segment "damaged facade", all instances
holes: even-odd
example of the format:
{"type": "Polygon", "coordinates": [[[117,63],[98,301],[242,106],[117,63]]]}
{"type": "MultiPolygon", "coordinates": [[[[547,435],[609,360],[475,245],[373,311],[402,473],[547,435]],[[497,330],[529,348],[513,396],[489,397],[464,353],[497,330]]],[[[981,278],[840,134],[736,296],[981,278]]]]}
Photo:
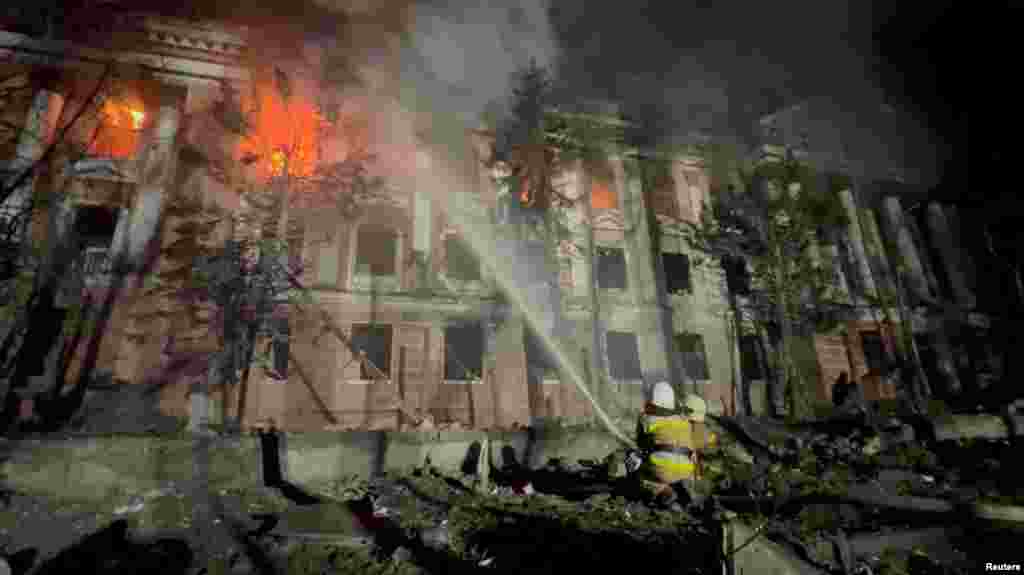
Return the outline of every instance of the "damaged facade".
{"type": "MultiPolygon", "coordinates": [[[[397,404],[472,428],[507,428],[551,418],[583,420],[593,416],[589,403],[548,356],[534,331],[544,329],[564,343],[565,359],[583,373],[602,403],[635,411],[648,387],[663,378],[699,392],[715,410],[735,411],[739,382],[762,380],[757,342],[736,333],[727,304],[725,271],[690,265],[693,255],[682,232],[711,200],[708,170],[697,151],[675,158],[671,182],[649,191],[613,157],[605,174],[570,172],[561,184],[575,203],[563,213],[572,239],[559,245],[557,270],[532,282],[538,301],[551,307],[528,322],[500,293],[491,269],[482,264],[445,212],[444,194],[415,185],[365,204],[352,219],[331,210],[295,209],[287,218],[301,222],[291,255],[303,261],[302,279],[316,304],[365,356],[357,357],[315,317],[296,313],[280,320],[279,338],[260,343],[268,362],[251,370],[242,417],[246,426],[273,422],[282,429],[362,428],[395,429],[408,423],[397,404]]],[[[69,221],[82,239],[60,303],[71,308],[87,296],[99,302],[113,277],[108,266],[116,250],[126,250],[132,265],[104,338],[98,367],[126,385],[158,381],[173,359],[168,352],[178,335],[176,319],[140,320],[140,313],[163,305],[146,294],[145,277],[155,269],[144,261],[175,241],[156,227],[166,199],[179,192],[236,210],[239,202],[212,173],[182,167],[181,150],[214,137],[198,117],[216,103],[224,81],[240,88],[253,81],[246,66],[246,32],[177,21],[131,20],[138,41],[113,57],[144,71],[104,104],[99,139],[93,123],[82,122],[69,137],[81,142],[87,153],[70,167],[51,157],[42,176],[25,182],[4,206],[13,210],[40,186],[69,190],[59,206],[33,219],[32,241],[48,246],[69,221]]],[[[892,269],[902,261],[909,291],[935,309],[962,309],[963,325],[982,330],[988,321],[976,311],[969,261],[959,248],[957,213],[947,207],[908,200],[907,183],[866,184],[860,179],[842,198],[856,225],[824,251],[844,260],[841,279],[854,295],[893,280],[892,269]],[[890,254],[881,247],[883,238],[898,251],[890,254]]],[[[45,146],[28,133],[53,134],[57,118],[67,119],[111,53],[32,39],[15,31],[0,33],[0,53],[11,77],[32,84],[32,95],[18,105],[4,105],[1,111],[29,128],[5,154],[17,174],[19,158],[39,158],[45,146]]],[[[867,315],[840,334],[814,336],[822,400],[840,371],[849,370],[870,398],[888,397],[881,351],[891,345],[892,331],[867,315]]],[[[932,390],[959,390],[964,365],[989,365],[991,358],[948,334],[949,315],[914,311],[915,341],[929,368],[932,390]]],[[[478,155],[466,174],[473,180],[478,217],[496,222],[496,229],[529,228],[528,220],[482,165],[488,136],[469,132],[466,145],[478,155]]],[[[180,374],[160,389],[162,411],[187,417],[193,408],[189,384],[207,376],[203,367],[180,374]]],[[[504,247],[530,265],[544,266],[543,246],[526,232],[504,247]]],[[[238,416],[239,388],[217,391],[211,417],[238,416]]],[[[44,389],[61,361],[56,345],[44,368],[22,395],[27,400],[44,389]]],[[[213,349],[209,338],[174,351],[202,357],[213,349]]]]}
{"type": "MultiPolygon", "coordinates": [[[[911,325],[913,347],[900,353],[920,358],[931,396],[954,402],[993,387],[1002,377],[1006,350],[996,347],[999,323],[1006,318],[1006,307],[1013,298],[1012,280],[990,272],[1005,266],[977,240],[983,233],[984,222],[967,223],[955,206],[928,199],[928,178],[916,169],[908,151],[890,146],[876,134],[885,132],[883,127],[844,123],[841,113],[825,102],[812,100],[763,118],[761,124],[764,149],[782,146],[799,151],[815,171],[845,174],[847,184],[838,195],[849,222],[845,230],[832,230],[818,235],[817,252],[833,261],[837,282],[855,313],[837,329],[812,336],[820,400],[831,399],[832,386],[843,371],[859,384],[867,400],[895,398],[897,383],[891,379],[898,356],[899,325],[911,325]]],[[[882,119],[898,126],[899,116],[891,110],[883,110],[882,119]]]]}
{"type": "MultiPolygon", "coordinates": [[[[431,190],[397,189],[363,207],[353,220],[326,210],[299,210],[288,217],[301,219],[303,279],[317,303],[365,356],[363,360],[315,321],[295,314],[278,330],[288,336],[261,345],[270,365],[251,370],[243,420],[250,425],[273,423],[284,429],[353,428],[396,428],[402,419],[395,400],[442,421],[458,421],[470,427],[511,427],[549,418],[584,420],[592,415],[588,401],[558,371],[528,324],[499,294],[494,280],[446,216],[431,190]]],[[[697,157],[677,161],[675,184],[654,194],[661,231],[662,257],[652,258],[644,195],[638,180],[627,178],[619,160],[612,160],[610,173],[594,178],[591,206],[579,201],[566,215],[576,239],[561,246],[557,274],[560,312],[576,344],[566,353],[579,369],[602,369],[609,389],[599,395],[625,408],[637,408],[645,386],[665,377],[687,382],[721,406],[731,406],[730,339],[719,303],[721,275],[691,271],[679,227],[683,219],[695,220],[708,197],[708,179],[697,157]],[[596,283],[601,320],[594,323],[588,306],[590,282],[596,283]],[[585,245],[594,252],[594,266],[585,265],[585,245]]],[[[87,295],[100,302],[111,277],[109,263],[125,239],[138,259],[156,253],[175,239],[165,229],[151,245],[138,245],[151,233],[165,197],[183,189],[225,206],[227,193],[211,175],[183,169],[175,157],[185,145],[211,137],[207,126],[191,120],[215,98],[222,80],[245,86],[245,34],[180,22],[146,19],[139,30],[145,41],[116,57],[153,71],[130,96],[111,100],[117,114],[105,114],[105,140],[90,143],[77,171],[49,168],[67,178],[68,197],[62,204],[83,240],[61,303],[72,306],[87,295]]],[[[179,339],[174,318],[141,321],[135,317],[162,304],[145,295],[143,268],[140,260],[126,282],[103,340],[99,369],[125,385],[155,381],[172,359],[166,351],[179,339]]],[[[82,73],[63,46],[4,32],[10,62],[31,74],[48,64],[60,72],[59,87],[82,73]]],[[[472,174],[480,217],[497,219],[498,228],[524,226],[483,165],[487,135],[466,134],[478,156],[472,174]]],[[[189,383],[206,375],[196,368],[162,388],[161,410],[183,416],[190,412],[189,383]]],[[[30,121],[75,109],[58,89],[42,87],[24,115],[30,121]]],[[[504,245],[529,265],[544,266],[534,258],[539,246],[526,237],[504,245]]],[[[211,416],[233,415],[239,400],[235,389],[216,396],[211,416]]],[[[583,179],[577,172],[566,179],[568,194],[583,198],[583,179]]],[[[42,373],[23,395],[30,398],[52,380],[42,373]]],[[[40,242],[55,228],[41,223],[31,230],[40,242]]],[[[187,350],[179,343],[174,350],[202,356],[210,341],[187,350]]],[[[58,367],[58,352],[47,358],[49,374],[58,367]]],[[[544,291],[551,285],[542,278],[532,287],[544,291]]],[[[553,323],[540,320],[537,329],[554,329],[553,323]]],[[[38,158],[38,148],[18,155],[38,158]]]]}

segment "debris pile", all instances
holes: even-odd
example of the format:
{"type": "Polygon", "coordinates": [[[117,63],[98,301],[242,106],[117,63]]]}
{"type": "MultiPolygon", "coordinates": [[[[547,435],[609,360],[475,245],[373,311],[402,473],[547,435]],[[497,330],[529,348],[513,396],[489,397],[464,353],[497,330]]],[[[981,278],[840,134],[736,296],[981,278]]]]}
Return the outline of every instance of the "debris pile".
{"type": "Polygon", "coordinates": [[[927,565],[927,572],[964,573],[977,571],[978,559],[1011,552],[1010,542],[1021,537],[1024,526],[1024,484],[1020,483],[1019,440],[1011,434],[1016,421],[1001,417],[1002,431],[990,415],[927,417],[912,415],[883,418],[864,412],[791,425],[751,418],[718,418],[727,441],[753,454],[750,459],[737,457],[738,450],[728,447],[708,456],[707,477],[718,502],[737,512],[747,524],[759,526],[760,535],[779,543],[801,560],[829,573],[905,573],[907,564],[927,565]]]}

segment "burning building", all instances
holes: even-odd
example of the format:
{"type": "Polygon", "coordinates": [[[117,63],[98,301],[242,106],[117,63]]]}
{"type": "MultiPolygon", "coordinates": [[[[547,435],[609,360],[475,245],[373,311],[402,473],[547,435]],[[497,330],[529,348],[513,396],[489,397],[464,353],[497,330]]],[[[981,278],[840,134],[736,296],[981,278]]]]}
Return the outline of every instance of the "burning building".
{"type": "MultiPolygon", "coordinates": [[[[283,429],[361,428],[396,429],[429,417],[477,428],[506,428],[550,419],[584,420],[593,416],[591,404],[569,376],[575,370],[602,404],[627,412],[638,408],[649,385],[664,379],[698,392],[720,410],[734,411],[740,379],[759,380],[748,339],[736,338],[724,293],[725,271],[694,266],[683,229],[711,202],[709,172],[695,146],[673,160],[670,178],[648,190],[613,157],[602,171],[570,170],[559,184],[574,203],[562,211],[569,232],[552,259],[531,235],[529,211],[513,190],[502,189],[484,167],[488,133],[466,132],[465,192],[447,192],[444,181],[428,178],[431,160],[411,138],[392,137],[388,122],[403,111],[384,107],[366,92],[339,90],[328,96],[284,57],[255,62],[255,31],[166,19],[132,18],[123,22],[134,42],[112,51],[0,30],[0,50],[11,79],[24,82],[30,95],[1,109],[27,127],[7,150],[9,182],[40,157],[45,168],[20,179],[3,206],[14,213],[50,190],[67,190],[43,208],[23,233],[50,254],[67,232],[76,236],[73,265],[43,267],[39,273],[63,273],[57,306],[69,310],[119,291],[95,361],[97,368],[125,385],[159,382],[162,411],[192,417],[206,404],[195,400],[194,383],[206,381],[219,340],[198,312],[154,293],[152,280],[173,269],[169,256],[185,235],[175,203],[187,200],[228,213],[209,236],[219,243],[249,233],[283,239],[283,254],[306,296],[301,305],[280,304],[240,372],[238,384],[215,389],[210,417],[238,418],[249,427],[271,421],[283,429]],[[280,184],[289,192],[270,220],[247,221],[253,199],[280,184]],[[522,297],[509,297],[508,275],[518,276],[522,297]],[[88,116],[75,117],[85,102],[96,102],[88,116]],[[488,221],[486,238],[472,226],[488,221]],[[106,62],[118,62],[118,74],[110,75],[106,62]],[[61,154],[44,153],[55,142],[61,154]]],[[[874,368],[871,354],[886,338],[865,322],[854,344],[818,338],[823,382],[837,369],[834,346],[852,359],[855,379],[874,368]]],[[[26,399],[51,389],[55,372],[81,368],[88,344],[55,345],[25,389],[15,390],[26,399]]],[[[887,223],[904,215],[897,209],[883,212],[887,223]]],[[[891,231],[903,251],[904,227],[891,231]]],[[[859,266],[866,250],[850,249],[859,266]]]]}

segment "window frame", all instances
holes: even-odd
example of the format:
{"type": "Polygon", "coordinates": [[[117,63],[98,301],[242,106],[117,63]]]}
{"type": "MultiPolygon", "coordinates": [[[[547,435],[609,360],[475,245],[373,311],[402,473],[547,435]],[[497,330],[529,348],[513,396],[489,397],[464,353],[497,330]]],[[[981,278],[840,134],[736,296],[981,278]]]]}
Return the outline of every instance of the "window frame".
{"type": "Polygon", "coordinates": [[[710,371],[710,367],[707,356],[706,345],[703,334],[695,332],[684,331],[673,334],[673,342],[683,364],[684,372],[689,379],[699,382],[706,382],[711,381],[710,371]],[[696,355],[699,359],[701,364],[701,377],[695,377],[691,372],[692,355],[696,355]],[[686,345],[687,338],[697,345],[686,345]],[[694,351],[687,351],[695,347],[698,348],[694,351]]]}
{"type": "Polygon", "coordinates": [[[763,354],[761,347],[762,345],[759,336],[751,334],[744,334],[739,337],[738,345],[739,349],[741,374],[747,381],[762,381],[766,378],[765,367],[762,360],[763,354]]]}
{"type": "Polygon", "coordinates": [[[689,255],[682,252],[662,252],[662,264],[665,276],[665,289],[669,295],[688,295],[693,294],[694,290],[692,272],[692,267],[689,255]],[[669,270],[672,269],[677,269],[677,266],[669,266],[669,258],[680,258],[685,264],[685,285],[682,289],[672,290],[673,283],[669,270]]]}
{"type": "MultiPolygon", "coordinates": [[[[442,356],[442,379],[445,384],[466,385],[483,384],[483,372],[486,349],[484,342],[484,336],[483,323],[479,321],[462,321],[460,322],[452,322],[445,326],[442,334],[444,345],[442,356]],[[449,353],[458,353],[452,342],[462,340],[450,337],[451,331],[461,331],[479,331],[479,335],[475,341],[480,341],[479,374],[476,379],[457,379],[449,378],[449,353]]],[[[465,368],[476,366],[464,366],[462,371],[469,371],[465,368]]]]}
{"type": "MultiPolygon", "coordinates": [[[[81,148],[81,157],[73,163],[77,178],[135,182],[137,180],[146,149],[155,132],[160,107],[152,91],[155,87],[146,85],[141,81],[120,81],[102,90],[102,97],[95,109],[89,110],[67,135],[68,141],[81,148]],[[135,117],[127,118],[133,125],[127,129],[109,125],[108,106],[129,108],[140,107],[143,115],[139,127],[135,127],[135,117]],[[99,144],[129,136],[133,148],[131,152],[123,155],[106,153],[104,149],[96,149],[99,144]]],[[[75,85],[73,96],[65,105],[76,109],[85,104],[81,98],[92,90],[94,80],[84,80],[82,85],[75,85]]]]}
{"type": "Polygon", "coordinates": [[[629,265],[626,256],[626,251],[624,247],[614,246],[596,246],[594,255],[595,259],[594,270],[597,277],[598,289],[623,292],[628,291],[629,287],[629,265]],[[616,252],[621,260],[622,279],[621,286],[615,285],[604,285],[604,279],[608,277],[602,266],[602,258],[606,258],[611,256],[612,252],[616,252]]]}
{"type": "MultiPolygon", "coordinates": [[[[380,329],[386,330],[388,343],[387,348],[383,351],[386,355],[386,362],[384,366],[378,366],[374,363],[382,371],[385,378],[381,379],[376,379],[367,375],[365,364],[359,360],[360,375],[359,379],[349,380],[350,383],[372,384],[375,383],[392,383],[393,379],[393,368],[392,364],[395,358],[394,350],[395,336],[394,326],[390,324],[368,323],[356,323],[351,326],[349,336],[353,348],[357,348],[358,340],[357,330],[361,328],[366,328],[368,332],[380,329]]],[[[366,356],[372,360],[368,352],[366,356]]]]}
{"type": "Polygon", "coordinates": [[[608,369],[607,371],[610,378],[617,383],[630,384],[643,384],[643,366],[639,347],[639,336],[634,332],[614,330],[607,330],[605,333],[605,343],[608,369]],[[619,336],[629,336],[632,340],[632,346],[635,353],[635,361],[636,373],[619,373],[624,377],[618,377],[616,373],[616,366],[618,362],[613,361],[613,346],[614,340],[619,339],[619,336]]]}
{"type": "Polygon", "coordinates": [[[377,225],[366,222],[362,222],[355,226],[351,232],[349,250],[348,287],[354,290],[381,289],[385,291],[400,291],[402,284],[403,272],[401,258],[403,251],[403,235],[397,227],[385,225],[377,225]],[[393,274],[387,275],[360,274],[359,266],[360,262],[360,247],[364,244],[358,239],[366,226],[388,230],[393,234],[394,242],[394,253],[393,274]]]}
{"type": "Polygon", "coordinates": [[[858,342],[861,348],[861,352],[864,358],[864,364],[867,371],[867,375],[872,376],[876,375],[883,376],[887,374],[887,355],[885,342],[885,338],[879,330],[862,330],[858,332],[858,342]],[[873,339],[877,340],[877,350],[879,354],[877,358],[877,363],[874,367],[872,359],[868,352],[869,347],[875,350],[874,342],[869,346],[868,341],[873,339]]]}

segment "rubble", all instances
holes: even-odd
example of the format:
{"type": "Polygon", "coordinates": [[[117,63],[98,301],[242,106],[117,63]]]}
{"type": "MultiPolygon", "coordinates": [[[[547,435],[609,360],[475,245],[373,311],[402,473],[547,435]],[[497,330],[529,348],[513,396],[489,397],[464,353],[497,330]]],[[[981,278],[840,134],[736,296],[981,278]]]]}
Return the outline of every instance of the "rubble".
{"type": "MultiPolygon", "coordinates": [[[[354,478],[317,492],[327,503],[276,511],[266,529],[249,529],[250,536],[353,550],[382,549],[379,561],[412,569],[424,552],[455,556],[475,568],[518,570],[521,561],[543,563],[524,537],[571,539],[577,558],[602,547],[607,536],[626,553],[635,546],[657,549],[658,561],[674,562],[671,540],[697,538],[724,527],[732,540],[725,545],[731,562],[751,572],[770,561],[785,573],[866,572],[887,561],[881,550],[892,547],[905,555],[925,548],[928,559],[956,572],[958,553],[943,553],[963,545],[958,530],[1019,531],[1024,527],[1024,490],[1018,485],[1017,458],[1011,442],[999,435],[997,422],[1007,430],[1005,415],[946,415],[931,419],[911,414],[881,418],[870,414],[842,415],[816,421],[787,424],[753,418],[709,416],[709,429],[719,436],[718,447],[705,454],[704,471],[709,505],[704,509],[676,507],[668,510],[650,508],[635,490],[636,453],[624,447],[596,461],[553,459],[532,470],[502,453],[500,468],[485,464],[494,458],[481,457],[461,475],[447,475],[429,466],[400,475],[390,474],[370,480],[354,478]]],[[[168,494],[158,490],[122,502],[116,513],[127,515],[142,511],[150,500],[168,494]]],[[[418,422],[421,427],[438,425],[426,415],[418,422]]],[[[584,560],[600,564],[595,555],[584,560]]]]}

